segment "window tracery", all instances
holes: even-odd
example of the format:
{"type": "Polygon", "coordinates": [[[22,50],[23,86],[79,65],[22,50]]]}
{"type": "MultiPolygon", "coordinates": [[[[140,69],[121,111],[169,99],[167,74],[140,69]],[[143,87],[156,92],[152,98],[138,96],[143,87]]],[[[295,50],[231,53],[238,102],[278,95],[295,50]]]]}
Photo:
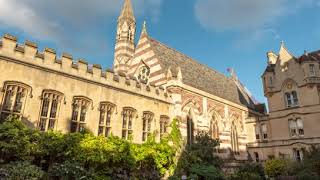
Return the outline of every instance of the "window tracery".
{"type": "Polygon", "coordinates": [[[149,81],[150,72],[150,68],[147,67],[147,66],[144,66],[140,67],[140,68],[138,72],[138,75],[137,76],[138,80],[142,81],[146,83],[149,81]]]}
{"type": "Polygon", "coordinates": [[[167,129],[169,122],[169,117],[165,116],[161,116],[160,119],[160,137],[164,137],[162,136],[167,133],[167,129]]]}
{"type": "Polygon", "coordinates": [[[153,113],[149,112],[144,112],[143,115],[142,119],[143,123],[142,136],[142,140],[143,142],[147,140],[148,136],[152,135],[151,134],[151,132],[153,117],[154,117],[153,113]]]}
{"type": "Polygon", "coordinates": [[[4,96],[2,102],[2,107],[0,113],[0,119],[4,120],[11,115],[12,116],[16,116],[18,119],[22,116],[25,103],[28,93],[30,93],[31,89],[31,88],[26,85],[23,84],[18,82],[6,82],[4,86],[4,96]]]}
{"type": "Polygon", "coordinates": [[[85,97],[84,97],[78,96],[80,97],[74,97],[73,100],[72,108],[71,127],[71,132],[81,132],[85,130],[86,121],[87,113],[89,109],[90,103],[91,105],[91,100],[85,97]]]}
{"type": "Polygon", "coordinates": [[[134,116],[136,111],[132,108],[124,108],[122,114],[122,138],[128,140],[133,133],[132,127],[133,121],[134,116]]]}
{"type": "Polygon", "coordinates": [[[41,132],[42,131],[53,130],[55,127],[57,120],[58,116],[58,112],[62,98],[62,93],[55,91],[50,90],[47,90],[43,91],[41,99],[42,99],[40,114],[40,120],[38,126],[41,132]]]}
{"type": "Polygon", "coordinates": [[[100,104],[100,116],[99,120],[98,135],[102,135],[106,137],[109,137],[111,133],[111,125],[112,115],[114,111],[115,105],[111,103],[105,102],[104,102],[100,104]]]}

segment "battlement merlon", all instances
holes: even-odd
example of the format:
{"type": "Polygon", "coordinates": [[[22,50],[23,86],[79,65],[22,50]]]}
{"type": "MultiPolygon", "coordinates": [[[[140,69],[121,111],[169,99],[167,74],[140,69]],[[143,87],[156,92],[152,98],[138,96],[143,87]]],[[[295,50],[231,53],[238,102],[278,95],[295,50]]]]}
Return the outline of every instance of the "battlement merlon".
{"type": "Polygon", "coordinates": [[[128,75],[115,73],[112,71],[102,70],[101,65],[97,64],[90,65],[87,61],[80,59],[78,61],[74,61],[72,55],[63,52],[61,57],[57,57],[55,50],[50,48],[45,48],[43,52],[40,52],[37,44],[27,40],[24,44],[18,44],[16,37],[9,34],[5,34],[1,39],[0,44],[0,60],[4,58],[12,61],[34,66],[54,71],[62,75],[66,75],[78,79],[80,78],[87,81],[91,81],[93,83],[98,83],[103,86],[107,86],[121,90],[128,91],[132,93],[147,97],[156,99],[170,103],[172,103],[172,101],[163,87],[157,87],[139,82],[135,78],[127,76],[128,75]]]}

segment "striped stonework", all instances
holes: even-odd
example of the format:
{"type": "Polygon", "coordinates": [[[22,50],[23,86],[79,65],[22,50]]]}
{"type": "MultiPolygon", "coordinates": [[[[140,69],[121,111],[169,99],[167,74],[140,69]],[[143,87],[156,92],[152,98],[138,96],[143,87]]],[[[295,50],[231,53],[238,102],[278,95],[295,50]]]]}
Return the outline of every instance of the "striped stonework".
{"type": "Polygon", "coordinates": [[[163,71],[159,61],[155,53],[152,48],[152,46],[149,40],[149,37],[145,29],[142,33],[137,46],[135,50],[135,53],[132,61],[131,62],[130,67],[128,73],[129,75],[137,77],[139,70],[142,66],[147,66],[150,70],[149,80],[148,83],[153,84],[157,86],[164,84],[166,81],[166,77],[163,71]]]}
{"type": "Polygon", "coordinates": [[[130,0],[126,0],[124,6],[120,15],[118,19],[118,23],[116,39],[114,58],[114,63],[113,67],[115,72],[127,72],[129,65],[128,65],[134,54],[135,48],[135,43],[134,45],[136,26],[135,17],[134,17],[132,8],[130,0]]]}

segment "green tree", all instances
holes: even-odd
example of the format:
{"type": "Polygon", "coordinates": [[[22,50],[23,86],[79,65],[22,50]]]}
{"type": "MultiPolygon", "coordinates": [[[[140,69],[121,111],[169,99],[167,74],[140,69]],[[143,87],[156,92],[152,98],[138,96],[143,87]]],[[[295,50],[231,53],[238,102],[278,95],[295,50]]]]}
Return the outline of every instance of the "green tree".
{"type": "Polygon", "coordinates": [[[195,138],[195,142],[190,145],[187,145],[185,149],[180,156],[176,171],[174,176],[181,177],[184,173],[193,178],[200,179],[222,179],[221,169],[220,171],[221,160],[214,155],[214,150],[220,143],[216,140],[211,138],[209,134],[205,132],[199,132],[195,138]]]}

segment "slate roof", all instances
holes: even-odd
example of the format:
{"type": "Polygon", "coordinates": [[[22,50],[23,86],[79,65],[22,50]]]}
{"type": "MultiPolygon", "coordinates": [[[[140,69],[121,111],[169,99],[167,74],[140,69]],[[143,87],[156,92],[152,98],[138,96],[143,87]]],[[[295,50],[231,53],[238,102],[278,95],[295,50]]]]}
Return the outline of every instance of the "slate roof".
{"type": "Polygon", "coordinates": [[[218,72],[207,66],[202,64],[183,54],[165,45],[154,39],[150,38],[151,45],[158,59],[165,74],[168,70],[170,68],[173,76],[177,76],[177,68],[180,67],[182,74],[182,79],[183,83],[227,100],[231,101],[235,103],[244,105],[254,107],[254,104],[246,93],[243,93],[243,89],[238,87],[233,79],[226,76],[218,72]]]}

